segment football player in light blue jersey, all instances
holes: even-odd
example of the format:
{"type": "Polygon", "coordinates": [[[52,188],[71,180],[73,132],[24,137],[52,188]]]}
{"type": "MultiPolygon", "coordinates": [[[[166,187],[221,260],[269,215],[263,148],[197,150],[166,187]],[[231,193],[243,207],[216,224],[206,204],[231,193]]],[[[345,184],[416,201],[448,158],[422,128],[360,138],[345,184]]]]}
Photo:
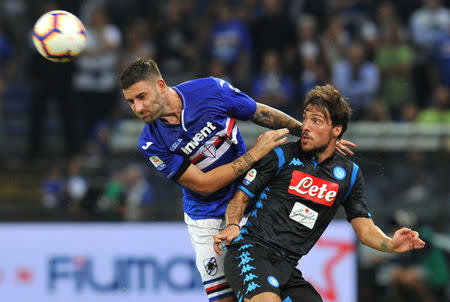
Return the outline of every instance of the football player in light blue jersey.
{"type": "MultiPolygon", "coordinates": [[[[223,256],[217,255],[213,248],[213,235],[217,234],[225,227],[224,216],[228,202],[233,196],[236,190],[235,180],[271,150],[285,142],[287,133],[299,136],[301,132],[301,123],[284,113],[257,102],[224,80],[212,77],[193,80],[170,87],[166,85],[156,63],[149,59],[138,59],[127,67],[120,76],[120,87],[133,112],[146,123],[139,140],[139,148],[150,164],[170,179],[183,186],[183,205],[186,222],[196,255],[196,262],[209,300],[223,302],[235,301],[234,295],[224,277],[223,256]],[[236,124],[236,120],[250,120],[257,124],[274,130],[261,134],[252,148],[246,152],[244,142],[236,124]]],[[[346,141],[341,141],[338,147],[338,152],[353,154],[347,146],[356,146],[346,141]]]]}

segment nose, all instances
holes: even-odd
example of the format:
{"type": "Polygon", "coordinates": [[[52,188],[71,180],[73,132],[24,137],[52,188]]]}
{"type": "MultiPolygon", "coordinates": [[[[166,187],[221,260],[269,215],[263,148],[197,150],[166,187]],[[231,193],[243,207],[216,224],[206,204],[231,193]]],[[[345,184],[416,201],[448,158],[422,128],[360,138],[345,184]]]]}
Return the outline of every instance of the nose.
{"type": "Polygon", "coordinates": [[[142,102],[138,101],[140,100],[135,100],[133,106],[134,104],[133,108],[136,113],[141,113],[141,112],[143,109],[144,108],[142,102]]]}
{"type": "Polygon", "coordinates": [[[303,132],[307,130],[309,131],[309,128],[311,124],[308,120],[304,120],[303,123],[302,128],[303,132]]]}

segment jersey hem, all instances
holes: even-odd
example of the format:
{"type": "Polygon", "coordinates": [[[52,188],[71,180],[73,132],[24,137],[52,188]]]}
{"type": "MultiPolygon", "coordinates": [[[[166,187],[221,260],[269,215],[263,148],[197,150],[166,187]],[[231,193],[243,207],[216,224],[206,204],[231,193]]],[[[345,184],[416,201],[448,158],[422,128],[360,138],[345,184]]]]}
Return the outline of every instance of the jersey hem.
{"type": "Polygon", "coordinates": [[[207,215],[209,216],[199,215],[193,215],[186,212],[183,212],[187,215],[192,219],[194,220],[209,219],[224,219],[224,215],[218,216],[211,216],[207,215]]]}

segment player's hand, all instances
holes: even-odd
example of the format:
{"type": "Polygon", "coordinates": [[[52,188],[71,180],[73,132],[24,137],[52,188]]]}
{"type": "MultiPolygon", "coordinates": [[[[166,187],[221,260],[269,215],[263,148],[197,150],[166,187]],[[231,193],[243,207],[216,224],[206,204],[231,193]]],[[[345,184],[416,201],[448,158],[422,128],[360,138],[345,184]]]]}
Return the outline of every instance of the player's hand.
{"type": "Polygon", "coordinates": [[[396,253],[400,253],[415,249],[420,249],[424,248],[425,244],[426,243],[419,238],[419,233],[408,228],[403,227],[395,232],[391,242],[391,250],[396,253]]]}
{"type": "Polygon", "coordinates": [[[349,141],[345,140],[338,140],[336,143],[336,151],[343,155],[343,156],[347,156],[347,154],[351,155],[355,155],[349,147],[357,147],[357,145],[349,141]]]}
{"type": "Polygon", "coordinates": [[[230,244],[232,240],[238,237],[240,233],[240,229],[235,225],[229,225],[217,235],[214,235],[214,244],[213,244],[215,252],[219,255],[221,255],[221,250],[222,252],[223,247],[230,244]]]}
{"type": "Polygon", "coordinates": [[[290,131],[286,128],[275,130],[271,130],[264,133],[259,136],[255,144],[249,151],[255,160],[259,160],[275,148],[286,142],[287,138],[286,136],[290,131]]]}

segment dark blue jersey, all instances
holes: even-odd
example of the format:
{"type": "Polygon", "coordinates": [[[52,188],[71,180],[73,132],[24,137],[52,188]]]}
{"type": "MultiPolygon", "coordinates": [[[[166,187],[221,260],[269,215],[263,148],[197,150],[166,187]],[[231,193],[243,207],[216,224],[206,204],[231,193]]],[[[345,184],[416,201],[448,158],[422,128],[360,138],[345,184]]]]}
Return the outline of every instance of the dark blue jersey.
{"type": "Polygon", "coordinates": [[[340,205],[344,207],[348,220],[358,217],[371,217],[365,203],[364,188],[364,181],[362,173],[356,164],[336,153],[319,164],[316,158],[308,155],[301,151],[301,143],[289,143],[275,149],[258,162],[247,174],[239,188],[250,197],[257,197],[258,199],[246,225],[241,230],[241,235],[232,242],[250,239],[282,251],[293,263],[297,263],[301,256],[307,254],[317,241],[335,215],[340,205]]]}
{"type": "MultiPolygon", "coordinates": [[[[247,120],[251,118],[256,110],[256,102],[248,96],[222,79],[210,77],[186,82],[172,87],[179,95],[182,101],[181,125],[169,124],[159,120],[145,126],[139,140],[139,146],[143,154],[152,165],[167,177],[175,181],[182,175],[191,163],[195,165],[205,173],[217,167],[231,162],[246,152],[244,142],[236,124],[236,119],[247,120]]],[[[184,212],[194,219],[219,218],[223,217],[228,202],[235,193],[236,184],[234,183],[206,197],[186,188],[183,188],[184,212]]]]}

